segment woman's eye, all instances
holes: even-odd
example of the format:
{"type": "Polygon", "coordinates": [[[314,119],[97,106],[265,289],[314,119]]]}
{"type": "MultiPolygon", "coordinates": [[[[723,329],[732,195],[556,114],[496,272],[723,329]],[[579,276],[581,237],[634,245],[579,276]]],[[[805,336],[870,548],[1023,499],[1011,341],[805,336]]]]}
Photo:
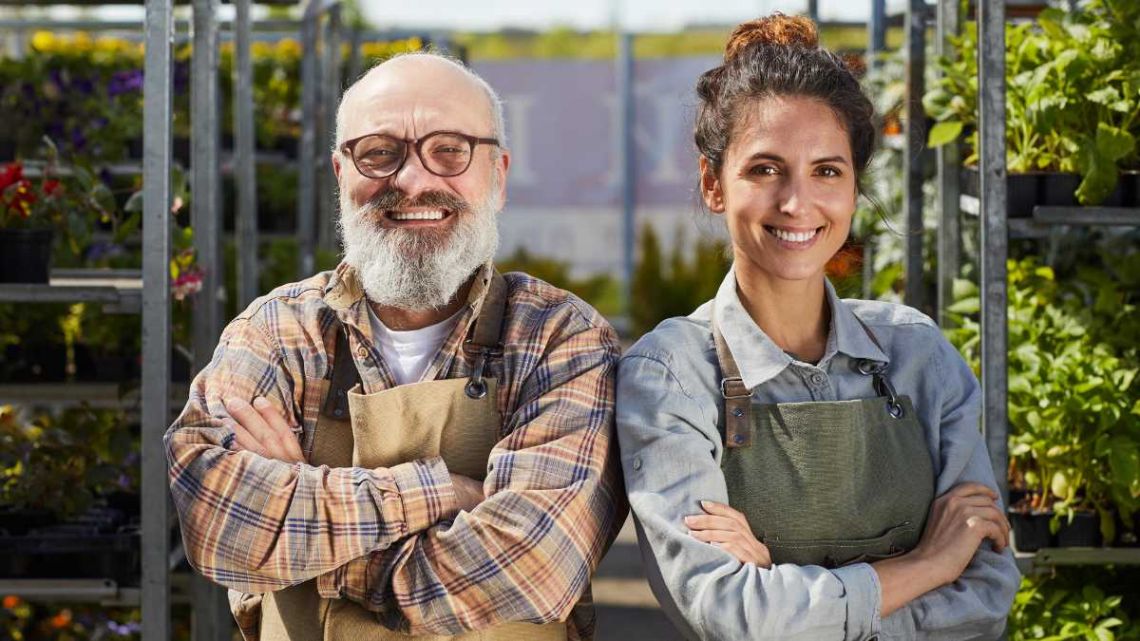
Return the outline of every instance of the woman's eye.
{"type": "Polygon", "coordinates": [[[834,167],[828,166],[821,166],[817,171],[822,175],[828,177],[837,177],[841,175],[840,171],[834,167]]]}

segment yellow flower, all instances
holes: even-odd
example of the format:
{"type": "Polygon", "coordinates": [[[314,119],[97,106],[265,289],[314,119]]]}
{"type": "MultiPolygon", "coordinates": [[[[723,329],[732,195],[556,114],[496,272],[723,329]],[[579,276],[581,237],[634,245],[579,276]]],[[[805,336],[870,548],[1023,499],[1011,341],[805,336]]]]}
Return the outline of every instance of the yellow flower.
{"type": "Polygon", "coordinates": [[[32,39],[32,47],[37,51],[46,53],[52,51],[56,44],[56,37],[51,31],[41,31],[34,32],[32,39]]]}
{"type": "Polygon", "coordinates": [[[86,32],[81,31],[75,33],[72,39],[72,48],[80,52],[85,52],[90,51],[93,47],[93,38],[86,32]]]}
{"type": "Polygon", "coordinates": [[[302,52],[300,43],[296,40],[291,38],[284,38],[277,42],[275,49],[275,53],[279,56],[285,58],[299,58],[302,52]]]}

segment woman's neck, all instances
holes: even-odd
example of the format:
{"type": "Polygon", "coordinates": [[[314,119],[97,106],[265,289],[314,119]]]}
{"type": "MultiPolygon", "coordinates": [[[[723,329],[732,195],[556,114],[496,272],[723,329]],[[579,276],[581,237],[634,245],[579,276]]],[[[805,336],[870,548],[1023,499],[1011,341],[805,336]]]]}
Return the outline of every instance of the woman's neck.
{"type": "Polygon", "coordinates": [[[830,310],[827,304],[824,277],[793,281],[774,278],[766,273],[751,270],[743,261],[736,261],[737,292],[743,306],[753,320],[776,345],[786,352],[793,354],[799,361],[816,363],[824,356],[830,321],[830,310]]]}

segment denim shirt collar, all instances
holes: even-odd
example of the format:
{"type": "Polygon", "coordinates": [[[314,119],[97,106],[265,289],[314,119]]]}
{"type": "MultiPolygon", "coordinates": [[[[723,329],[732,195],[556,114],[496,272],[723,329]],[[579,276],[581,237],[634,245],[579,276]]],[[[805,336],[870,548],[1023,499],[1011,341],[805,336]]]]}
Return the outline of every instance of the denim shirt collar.
{"type": "MultiPolygon", "coordinates": [[[[741,373],[745,386],[751,389],[772,379],[793,363],[794,359],[777,346],[759,327],[745,309],[738,295],[734,265],[726,275],[712,303],[718,325],[741,373]]],[[[854,359],[865,359],[888,364],[889,358],[872,340],[849,306],[839,299],[830,281],[825,280],[826,295],[832,319],[824,355],[817,366],[824,368],[838,352],[854,359]]]]}

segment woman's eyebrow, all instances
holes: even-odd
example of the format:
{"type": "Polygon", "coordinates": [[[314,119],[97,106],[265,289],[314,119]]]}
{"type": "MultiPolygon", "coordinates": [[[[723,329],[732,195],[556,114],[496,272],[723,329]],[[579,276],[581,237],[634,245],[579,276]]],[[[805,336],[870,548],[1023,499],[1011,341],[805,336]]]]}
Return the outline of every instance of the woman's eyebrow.
{"type": "MultiPolygon", "coordinates": [[[[769,160],[782,163],[786,162],[785,158],[777,154],[766,152],[758,152],[750,155],[749,160],[769,160]]],[[[810,163],[814,165],[826,163],[833,163],[850,164],[843,156],[829,156],[815,159],[810,163]]]]}

